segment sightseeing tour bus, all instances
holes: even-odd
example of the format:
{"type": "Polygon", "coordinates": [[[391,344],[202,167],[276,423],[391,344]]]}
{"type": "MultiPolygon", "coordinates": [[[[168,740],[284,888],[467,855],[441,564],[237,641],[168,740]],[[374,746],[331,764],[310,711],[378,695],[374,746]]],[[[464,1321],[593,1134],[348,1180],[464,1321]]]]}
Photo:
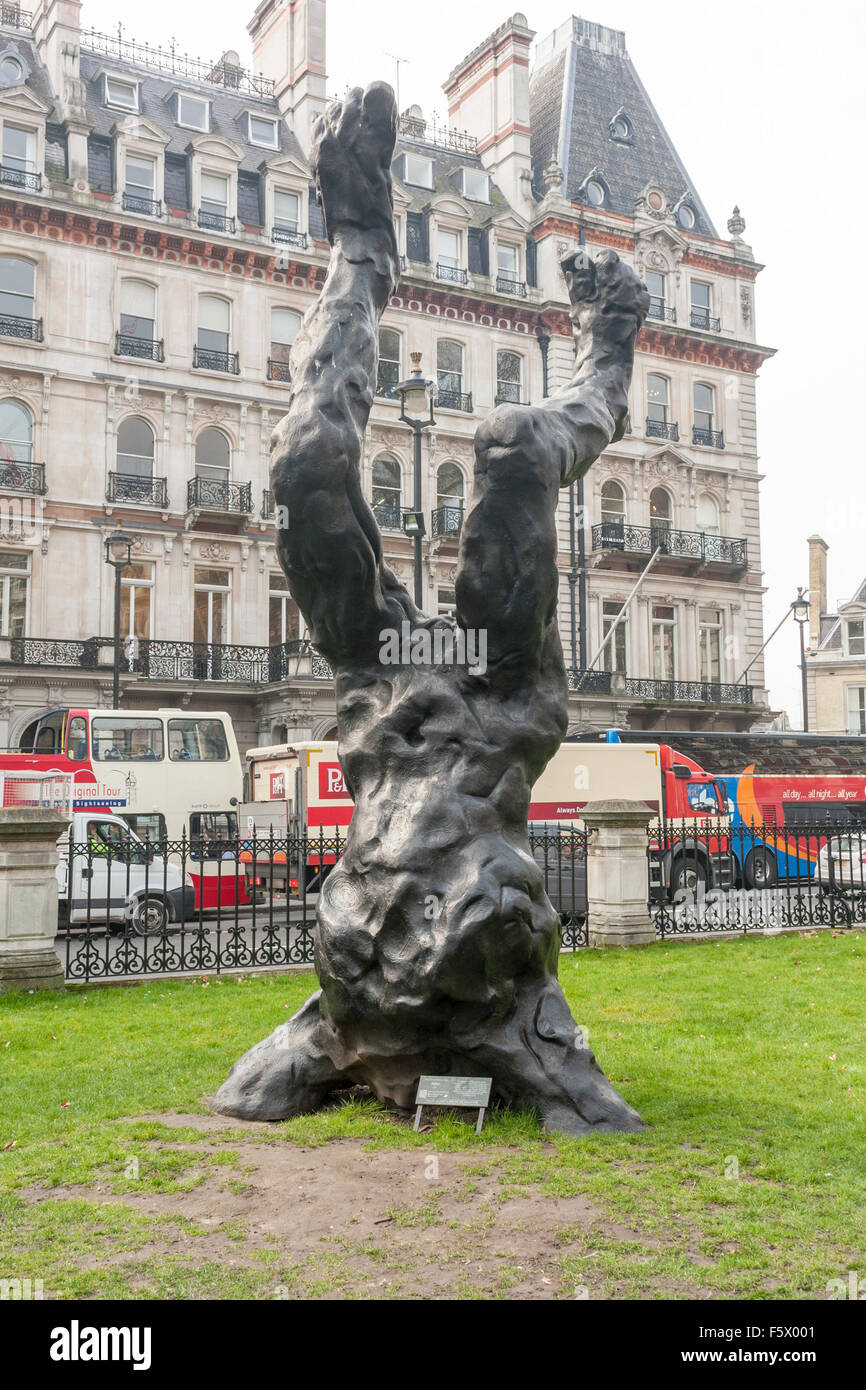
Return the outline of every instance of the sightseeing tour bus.
{"type": "Polygon", "coordinates": [[[829,833],[866,831],[866,782],[862,776],[757,774],[752,763],[739,775],[718,777],[731,819],[731,845],[739,879],[749,888],[773,887],[779,880],[814,878],[829,833]]]}
{"type": "Polygon", "coordinates": [[[180,709],[129,710],[67,708],[53,710],[40,717],[26,739],[31,747],[0,754],[0,775],[3,779],[4,801],[12,792],[15,771],[70,774],[72,787],[72,811],[100,811],[118,813],[141,840],[153,844],[172,842],[171,858],[182,858],[180,842],[186,838],[186,868],[195,890],[195,905],[205,909],[245,901],[244,879],[237,862],[238,825],[237,806],[242,787],[242,769],[231,720],[227,712],[180,709]]]}

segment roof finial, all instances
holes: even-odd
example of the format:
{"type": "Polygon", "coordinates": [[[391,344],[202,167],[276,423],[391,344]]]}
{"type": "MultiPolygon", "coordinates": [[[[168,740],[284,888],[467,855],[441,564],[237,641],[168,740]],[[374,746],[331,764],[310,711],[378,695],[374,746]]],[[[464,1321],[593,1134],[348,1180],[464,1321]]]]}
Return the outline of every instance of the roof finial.
{"type": "Polygon", "coordinates": [[[740,239],[746,227],[745,219],[741,215],[739,207],[735,205],[732,216],[727,220],[727,228],[732,238],[736,240],[740,239]]]}
{"type": "Polygon", "coordinates": [[[561,192],[564,176],[564,172],[558,161],[555,148],[552,152],[550,161],[543,171],[542,178],[547,193],[557,193],[561,192]]]}

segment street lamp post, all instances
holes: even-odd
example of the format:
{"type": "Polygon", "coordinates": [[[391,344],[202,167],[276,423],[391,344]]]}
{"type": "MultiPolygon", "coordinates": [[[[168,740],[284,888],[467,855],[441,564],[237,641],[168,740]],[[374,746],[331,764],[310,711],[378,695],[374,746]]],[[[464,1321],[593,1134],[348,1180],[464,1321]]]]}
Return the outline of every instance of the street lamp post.
{"type": "Polygon", "coordinates": [[[436,424],[433,407],[436,388],[434,383],[424,378],[421,371],[421,353],[413,351],[410,355],[413,366],[409,378],[397,385],[401,403],[400,420],[413,430],[413,509],[404,513],[403,530],[413,541],[414,575],[414,597],[416,606],[421,608],[423,599],[422,554],[422,539],[425,533],[422,497],[422,432],[436,424]]]}
{"type": "Polygon", "coordinates": [[[799,586],[797,598],[789,605],[799,628],[801,668],[803,731],[809,732],[808,713],[808,691],[804,628],[809,618],[810,608],[809,602],[804,596],[804,589],[799,586]]]}
{"type": "Polygon", "coordinates": [[[113,567],[115,579],[114,606],[114,649],[113,672],[113,709],[119,708],[120,674],[120,624],[122,571],[131,561],[132,539],[118,530],[105,539],[105,558],[107,563],[113,567]]]}

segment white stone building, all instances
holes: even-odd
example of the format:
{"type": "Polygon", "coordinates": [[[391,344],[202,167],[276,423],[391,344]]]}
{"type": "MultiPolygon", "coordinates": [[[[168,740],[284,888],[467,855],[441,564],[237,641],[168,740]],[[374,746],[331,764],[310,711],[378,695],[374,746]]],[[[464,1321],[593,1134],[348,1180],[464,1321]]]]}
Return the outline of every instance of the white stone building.
{"type": "MultiPolygon", "coordinates": [[[[111,703],[114,574],[104,560],[104,539],[119,526],[133,541],[122,587],[122,702],[131,708],[178,703],[231,710],[242,746],[279,737],[326,737],[335,727],[330,672],[308,645],[274,555],[266,444],[287,400],[289,342],[323,281],[328,252],[306,162],[311,124],[326,103],[325,0],[263,0],[251,20],[252,68],[228,52],[215,65],[80,30],[80,0],[38,0],[32,15],[8,3],[0,6],[0,744],[18,745],[35,716],[54,705],[111,703]]],[[[567,663],[574,667],[573,726],[748,728],[764,704],[759,663],[747,687],[732,684],[762,642],[754,385],[766,350],[755,344],[753,281],[758,270],[737,214],[720,240],[625,55],[623,36],[574,19],[538,47],[531,76],[532,32],[517,14],[461,62],[446,81],[451,127],[438,130],[414,107],[404,114],[393,170],[404,275],[383,322],[379,391],[369,425],[363,483],[380,516],[387,558],[404,580],[413,572],[402,513],[412,506],[412,441],[392,392],[415,351],[439,386],[435,428],[423,437],[424,601],[433,610],[452,604],[459,529],[470,489],[473,430],[498,398],[535,401],[569,374],[573,348],[559,260],[571,246],[614,247],[648,276],[654,309],[638,344],[630,432],[587,476],[585,498],[562,496],[560,618],[567,663]],[[661,551],[606,658],[581,673],[654,548],[661,551]]]]}

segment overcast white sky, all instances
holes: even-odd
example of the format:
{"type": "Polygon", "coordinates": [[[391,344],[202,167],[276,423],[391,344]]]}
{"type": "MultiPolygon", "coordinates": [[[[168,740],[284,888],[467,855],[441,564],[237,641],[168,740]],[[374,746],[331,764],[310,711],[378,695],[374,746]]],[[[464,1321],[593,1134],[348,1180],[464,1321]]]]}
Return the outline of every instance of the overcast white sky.
{"type": "MultiPolygon", "coordinates": [[[[626,32],[629,53],[721,235],[735,202],[748,222],[745,238],[765,267],[756,286],[758,341],[778,349],[759,379],[758,411],[765,602],[765,630],[769,634],[808,575],[806,537],[817,531],[830,545],[830,605],[849,597],[866,575],[866,486],[864,460],[866,357],[858,249],[866,212],[863,99],[865,8],[854,0],[830,0],[808,6],[793,0],[728,0],[716,7],[680,0],[517,0],[541,40],[572,13],[626,32]]],[[[394,53],[410,61],[400,69],[400,108],[417,101],[427,113],[447,110],[440,84],[455,64],[518,7],[498,0],[440,0],[434,5],[402,0],[328,0],[328,86],[333,93],[380,77],[395,83],[394,53]]],[[[114,33],[120,18],[128,37],[159,44],[174,36],[189,53],[210,59],[233,47],[248,61],[251,49],[245,27],[256,0],[212,0],[206,5],[150,0],[144,10],[113,0],[84,0],[83,25],[114,33]]],[[[794,726],[801,725],[797,634],[790,620],[767,650],[767,674],[773,708],[787,710],[794,726]]]]}

